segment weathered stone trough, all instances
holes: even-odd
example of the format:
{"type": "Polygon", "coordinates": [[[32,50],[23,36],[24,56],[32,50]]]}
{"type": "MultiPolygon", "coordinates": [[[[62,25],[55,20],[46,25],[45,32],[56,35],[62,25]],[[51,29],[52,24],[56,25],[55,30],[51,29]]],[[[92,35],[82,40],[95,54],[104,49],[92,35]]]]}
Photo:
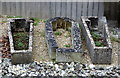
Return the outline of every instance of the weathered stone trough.
{"type": "Polygon", "coordinates": [[[51,59],[55,59],[57,63],[58,62],[69,62],[73,61],[77,62],[81,62],[82,54],[82,46],[80,33],[81,33],[79,26],[79,24],[73,20],[65,17],[54,17],[56,18],[49,19],[46,23],[45,33],[46,35],[46,40],[48,48],[48,52],[51,59]],[[72,44],[72,48],[59,48],[59,46],[57,44],[56,40],[55,40],[53,31],[57,29],[57,28],[61,28],[66,29],[69,27],[71,26],[70,32],[71,30],[72,44]]]}
{"type": "Polygon", "coordinates": [[[86,40],[86,44],[88,49],[89,50],[91,59],[94,64],[109,64],[111,63],[112,55],[112,48],[110,39],[110,35],[109,34],[107,22],[105,17],[103,17],[99,18],[95,16],[93,17],[86,17],[82,16],[81,18],[81,22],[82,30],[84,36],[86,40]],[[103,43],[97,42],[97,39],[99,36],[98,37],[94,34],[91,33],[98,33],[98,31],[100,32],[99,35],[101,35],[101,42],[102,40],[104,45],[101,44],[103,43]],[[94,36],[96,36],[96,39],[94,39],[94,36]]]}
{"type": "Polygon", "coordinates": [[[13,19],[9,19],[8,26],[8,31],[10,46],[10,51],[12,55],[11,61],[12,59],[12,64],[28,63],[32,62],[32,43],[33,39],[32,41],[33,35],[32,37],[33,33],[33,24],[31,20],[28,20],[20,18],[17,18],[13,19]],[[22,42],[25,40],[26,40],[26,42],[22,42]],[[25,37],[22,36],[26,35],[25,36],[25,37]],[[18,43],[17,41],[18,39],[18,43]],[[19,41],[20,40],[22,41],[19,41]],[[27,44],[24,44],[25,43],[27,44]]]}

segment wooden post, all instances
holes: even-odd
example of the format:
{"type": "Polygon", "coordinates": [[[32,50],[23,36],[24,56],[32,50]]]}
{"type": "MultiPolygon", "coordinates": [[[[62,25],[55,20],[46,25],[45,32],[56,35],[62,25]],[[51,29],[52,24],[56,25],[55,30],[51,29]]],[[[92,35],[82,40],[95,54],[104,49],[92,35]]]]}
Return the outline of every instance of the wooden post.
{"type": "Polygon", "coordinates": [[[0,0],[0,15],[2,15],[2,2],[0,0]]]}
{"type": "Polygon", "coordinates": [[[118,10],[119,11],[118,14],[118,27],[120,27],[120,2],[119,0],[118,7],[119,7],[118,10]]]}

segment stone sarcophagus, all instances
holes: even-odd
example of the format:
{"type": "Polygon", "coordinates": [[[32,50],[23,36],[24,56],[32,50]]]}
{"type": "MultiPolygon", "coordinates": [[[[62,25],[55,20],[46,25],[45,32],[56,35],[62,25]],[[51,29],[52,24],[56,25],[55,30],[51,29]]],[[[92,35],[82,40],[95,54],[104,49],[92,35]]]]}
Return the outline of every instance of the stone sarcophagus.
{"type": "Polygon", "coordinates": [[[99,18],[96,16],[86,17],[83,16],[82,15],[81,20],[82,31],[85,38],[87,47],[90,53],[89,52],[92,62],[92,63],[97,64],[111,64],[112,54],[112,47],[110,39],[110,35],[109,34],[107,22],[105,17],[101,17],[99,18]]]}
{"type": "Polygon", "coordinates": [[[13,19],[9,19],[9,22],[7,23],[8,27],[8,33],[10,45],[10,51],[12,55],[11,61],[12,59],[12,64],[15,64],[28,63],[32,62],[32,43],[33,39],[32,41],[33,35],[32,37],[33,33],[33,25],[32,20],[28,20],[21,18],[17,18],[13,19]]]}
{"type": "Polygon", "coordinates": [[[51,19],[50,19],[46,22],[46,26],[45,30],[46,40],[48,48],[48,52],[51,59],[55,59],[57,63],[58,62],[69,62],[73,61],[77,62],[81,62],[82,58],[81,60],[82,56],[82,50],[81,35],[80,37],[81,32],[79,26],[79,24],[73,20],[65,17],[56,17],[51,19]],[[72,48],[59,48],[59,47],[55,39],[53,32],[57,29],[60,28],[66,29],[71,31],[71,35],[72,41],[71,40],[72,46],[72,48]],[[72,28],[69,28],[70,27],[72,28]]]}

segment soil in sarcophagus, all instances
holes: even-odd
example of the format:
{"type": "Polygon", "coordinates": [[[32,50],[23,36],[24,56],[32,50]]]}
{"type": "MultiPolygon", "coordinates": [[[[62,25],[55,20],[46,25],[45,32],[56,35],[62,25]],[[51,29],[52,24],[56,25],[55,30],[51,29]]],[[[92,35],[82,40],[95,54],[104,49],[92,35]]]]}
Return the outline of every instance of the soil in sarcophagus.
{"type": "Polygon", "coordinates": [[[13,38],[14,46],[15,50],[27,50],[29,46],[29,33],[24,31],[16,31],[18,32],[13,32],[13,38]]]}
{"type": "Polygon", "coordinates": [[[71,31],[72,23],[68,21],[65,21],[65,20],[61,18],[62,19],[57,19],[56,21],[52,22],[53,28],[54,33],[57,44],[58,44],[59,48],[72,48],[72,44],[71,31]]]}
{"type": "Polygon", "coordinates": [[[96,46],[99,47],[104,47],[108,45],[105,43],[103,36],[102,38],[102,34],[99,33],[101,32],[96,32],[92,31],[91,34],[96,46]]]}
{"type": "Polygon", "coordinates": [[[99,47],[103,47],[107,46],[107,44],[106,40],[104,36],[103,29],[103,27],[98,26],[98,20],[99,22],[98,18],[96,18],[92,17],[88,19],[91,21],[86,22],[90,31],[90,33],[95,43],[95,46],[99,47]]]}

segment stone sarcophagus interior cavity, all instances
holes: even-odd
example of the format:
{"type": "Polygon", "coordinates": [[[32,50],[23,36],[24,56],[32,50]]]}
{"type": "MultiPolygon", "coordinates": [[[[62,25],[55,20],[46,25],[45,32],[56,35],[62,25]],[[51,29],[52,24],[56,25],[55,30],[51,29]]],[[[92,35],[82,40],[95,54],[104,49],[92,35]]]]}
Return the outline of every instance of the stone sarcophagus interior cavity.
{"type": "Polygon", "coordinates": [[[80,33],[81,35],[81,31],[79,27],[79,24],[73,20],[65,17],[54,17],[56,18],[52,18],[48,20],[47,19],[45,30],[46,40],[48,48],[48,51],[50,58],[56,60],[56,62],[69,62],[73,61],[77,62],[81,62],[82,48],[81,37],[80,33]],[[72,31],[71,32],[71,34],[72,42],[71,40],[72,46],[72,48],[59,48],[59,47],[54,37],[54,33],[53,32],[57,29],[59,28],[62,28],[68,30],[72,31]]]}
{"type": "Polygon", "coordinates": [[[111,62],[112,52],[112,48],[110,39],[110,35],[109,34],[107,22],[105,17],[102,17],[98,18],[97,16],[93,16],[87,17],[83,16],[82,15],[81,20],[82,31],[86,40],[86,44],[88,49],[90,53],[89,52],[92,62],[95,64],[110,64],[111,62]]]}
{"type": "Polygon", "coordinates": [[[8,31],[10,46],[10,51],[12,55],[12,59],[10,60],[12,60],[12,64],[28,63],[30,63],[32,60],[32,39],[33,35],[32,37],[33,31],[33,25],[32,20],[28,20],[21,18],[17,18],[13,19],[9,19],[8,26],[8,31]]]}

